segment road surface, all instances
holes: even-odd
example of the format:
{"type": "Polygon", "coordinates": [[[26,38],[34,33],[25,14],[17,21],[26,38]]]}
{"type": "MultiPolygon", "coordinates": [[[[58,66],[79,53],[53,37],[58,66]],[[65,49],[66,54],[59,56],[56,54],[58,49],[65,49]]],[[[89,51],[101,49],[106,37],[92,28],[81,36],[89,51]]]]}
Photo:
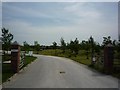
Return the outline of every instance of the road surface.
{"type": "Polygon", "coordinates": [[[86,66],[73,61],[72,60],[60,57],[49,56],[39,55],[35,55],[38,57],[36,61],[31,64],[24,70],[18,74],[10,81],[3,85],[3,87],[8,88],[118,88],[118,79],[117,79],[113,77],[108,75],[104,75],[99,73],[94,70],[91,69],[86,66]]]}

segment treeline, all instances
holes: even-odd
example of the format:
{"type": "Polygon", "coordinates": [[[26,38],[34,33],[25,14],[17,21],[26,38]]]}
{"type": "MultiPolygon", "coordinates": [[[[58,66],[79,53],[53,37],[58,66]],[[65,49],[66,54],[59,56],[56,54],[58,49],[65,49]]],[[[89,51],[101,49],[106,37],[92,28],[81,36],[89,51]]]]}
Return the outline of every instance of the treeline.
{"type": "Polygon", "coordinates": [[[92,57],[97,54],[98,56],[101,52],[101,50],[103,50],[106,45],[111,44],[114,48],[114,49],[117,54],[118,57],[120,54],[120,41],[113,40],[112,41],[110,36],[106,37],[103,37],[103,41],[101,45],[97,42],[95,40],[91,35],[88,39],[89,40],[83,40],[80,42],[77,37],[75,40],[70,40],[70,42],[66,42],[62,37],[60,40],[60,44],[58,44],[58,43],[54,41],[52,44],[53,45],[47,46],[41,45],[37,42],[39,41],[34,41],[34,45],[29,45],[26,41],[23,43],[22,50],[28,51],[30,50],[37,51],[35,52],[39,53],[39,51],[48,49],[52,49],[56,50],[57,49],[61,49],[63,54],[67,51],[69,50],[70,52],[70,56],[73,55],[73,56],[77,56],[80,50],[85,50],[87,58],[87,59],[89,58],[89,54],[91,54],[92,57]]]}
{"type": "MultiPolygon", "coordinates": [[[[23,45],[21,45],[21,50],[23,50],[27,52],[28,51],[33,50],[31,51],[36,51],[36,53],[39,53],[39,51],[49,49],[61,49],[63,54],[67,51],[65,50],[69,50],[70,52],[70,56],[72,55],[76,56],[79,52],[81,50],[85,50],[86,52],[87,59],[88,57],[89,59],[88,54],[92,54],[90,55],[93,56],[96,54],[100,54],[100,51],[103,50],[104,46],[107,46],[105,45],[110,44],[114,46],[115,52],[117,52],[117,56],[120,56],[120,39],[119,41],[115,40],[111,40],[111,37],[110,36],[106,37],[103,37],[103,41],[101,45],[97,42],[95,40],[91,35],[88,39],[89,40],[83,40],[80,42],[77,37],[75,40],[71,40],[68,42],[65,41],[64,38],[61,38],[60,41],[60,45],[58,45],[58,43],[54,41],[52,44],[53,45],[47,46],[41,45],[37,42],[39,41],[34,41],[34,45],[32,45],[28,44],[25,40],[23,43],[23,45]]],[[[2,31],[2,38],[3,50],[9,51],[10,50],[10,46],[12,42],[13,38],[13,36],[9,31],[8,29],[3,28],[1,29],[2,31]]]]}

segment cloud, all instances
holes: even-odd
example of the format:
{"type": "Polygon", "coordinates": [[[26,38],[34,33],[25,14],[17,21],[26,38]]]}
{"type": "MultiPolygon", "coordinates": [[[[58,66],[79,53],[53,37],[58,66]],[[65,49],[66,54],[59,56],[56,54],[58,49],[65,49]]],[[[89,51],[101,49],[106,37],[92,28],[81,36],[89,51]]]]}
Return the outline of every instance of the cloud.
{"type": "Polygon", "coordinates": [[[101,13],[97,10],[96,11],[95,7],[90,6],[92,7],[89,6],[93,4],[91,3],[87,3],[83,2],[81,3],[76,3],[72,5],[68,6],[64,8],[65,10],[66,11],[79,17],[84,18],[93,18],[91,19],[96,18],[97,18],[101,17],[101,13]]]}
{"type": "Polygon", "coordinates": [[[92,24],[86,25],[86,28],[85,25],[81,25],[71,26],[67,27],[69,26],[51,26],[47,27],[33,26],[33,25],[26,22],[20,21],[8,21],[7,23],[3,23],[3,26],[9,29],[11,33],[13,33],[15,41],[16,39],[21,45],[23,41],[26,41],[30,43],[30,44],[34,44],[32,43],[36,40],[39,41],[40,44],[45,44],[50,45],[53,41],[57,41],[59,43],[60,38],[63,37],[64,37],[67,42],[69,42],[69,40],[72,40],[76,38],[76,37],[81,40],[85,40],[89,38],[92,35],[98,42],[102,42],[102,37],[105,36],[109,36],[109,35],[114,38],[118,38],[117,37],[116,35],[117,31],[114,26],[110,26],[106,24],[102,24],[98,26],[97,24],[92,24]]]}
{"type": "MultiPolygon", "coordinates": [[[[24,10],[24,7],[20,7],[22,6],[22,4],[21,2],[21,6],[17,7],[16,5],[15,7],[13,3],[13,7],[9,2],[8,4],[4,3],[3,4],[3,13],[7,13],[9,15],[20,17],[22,16],[27,17],[32,17],[36,18],[34,17],[41,18],[54,18],[48,15],[42,11],[34,9],[31,7],[32,8],[27,8],[27,6],[24,10]],[[15,14],[13,14],[14,11],[15,14]],[[4,11],[4,9],[5,9],[5,10],[4,11]],[[8,11],[9,11],[9,12],[8,13],[8,11]]],[[[18,5],[20,4],[18,3],[17,3],[18,5]]]]}
{"type": "Polygon", "coordinates": [[[111,7],[107,8],[104,6],[108,4],[90,3],[84,3],[86,2],[79,3],[73,2],[75,3],[19,3],[3,3],[3,26],[9,29],[14,36],[14,40],[17,40],[21,45],[23,41],[26,41],[32,44],[36,39],[40,44],[44,44],[49,45],[54,41],[60,42],[59,41],[62,36],[68,43],[69,41],[69,40],[77,38],[81,40],[88,39],[91,35],[95,38],[97,42],[102,42],[102,37],[105,36],[109,36],[109,35],[114,38],[112,39],[116,39],[118,38],[116,34],[118,33],[117,28],[117,17],[115,9],[111,10],[115,7],[111,7]],[[111,15],[115,18],[112,18],[108,15],[111,15]],[[103,5],[103,7],[100,6],[103,5]],[[97,8],[99,7],[100,9],[97,8]]]}

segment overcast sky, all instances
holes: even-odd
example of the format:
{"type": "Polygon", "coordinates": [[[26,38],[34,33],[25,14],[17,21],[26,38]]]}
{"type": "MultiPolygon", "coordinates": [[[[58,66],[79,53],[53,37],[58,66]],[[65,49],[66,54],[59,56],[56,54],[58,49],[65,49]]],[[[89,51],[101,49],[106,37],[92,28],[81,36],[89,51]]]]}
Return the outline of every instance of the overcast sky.
{"type": "Polygon", "coordinates": [[[10,2],[6,2],[2,3],[2,26],[10,30],[10,31],[14,36],[14,40],[18,41],[22,45],[23,41],[27,41],[30,45],[34,43],[34,41],[38,41],[41,45],[48,45],[52,44],[53,40],[60,44],[60,38],[62,37],[64,38],[66,42],[68,42],[77,38],[81,41],[86,40],[92,35],[96,41],[101,43],[103,41],[103,37],[106,36],[111,36],[113,40],[114,39],[118,39],[118,3],[116,2],[65,2],[30,2],[21,2],[23,3],[14,2],[8,3],[10,2]]]}

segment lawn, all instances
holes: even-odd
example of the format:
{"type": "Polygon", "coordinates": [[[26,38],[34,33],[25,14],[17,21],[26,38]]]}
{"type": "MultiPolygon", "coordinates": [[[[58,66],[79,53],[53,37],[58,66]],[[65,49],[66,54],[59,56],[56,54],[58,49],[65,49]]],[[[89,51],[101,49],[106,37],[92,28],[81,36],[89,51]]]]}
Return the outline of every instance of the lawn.
{"type": "Polygon", "coordinates": [[[26,56],[25,59],[25,65],[24,66],[28,65],[29,64],[35,60],[36,60],[37,57],[31,56],[26,56]]]}
{"type": "MultiPolygon", "coordinates": [[[[8,78],[9,78],[15,74],[11,69],[11,64],[7,64],[6,63],[2,64],[2,83],[8,80],[8,78]]],[[[32,62],[36,59],[36,57],[30,56],[26,56],[25,59],[25,66],[24,64],[23,68],[32,62]]]]}

